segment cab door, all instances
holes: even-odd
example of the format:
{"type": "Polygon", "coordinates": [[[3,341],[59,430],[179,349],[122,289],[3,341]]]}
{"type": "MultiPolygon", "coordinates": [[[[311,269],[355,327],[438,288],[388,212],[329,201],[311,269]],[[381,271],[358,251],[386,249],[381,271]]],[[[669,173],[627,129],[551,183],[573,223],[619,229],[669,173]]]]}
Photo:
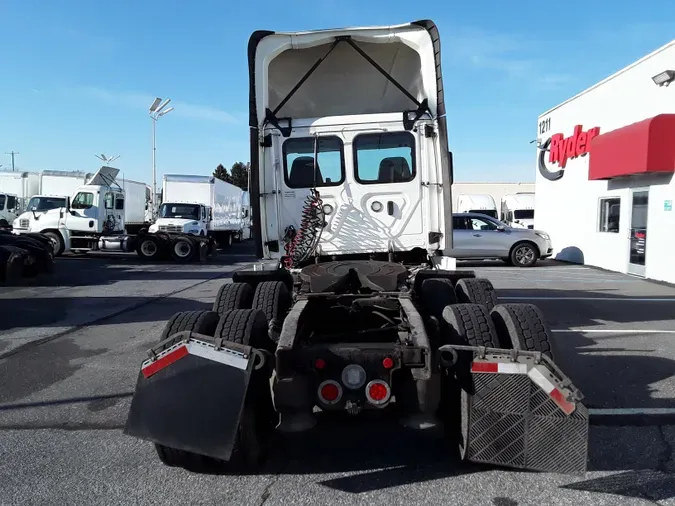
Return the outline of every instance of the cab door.
{"type": "Polygon", "coordinates": [[[70,212],[66,212],[65,217],[65,223],[67,228],[72,231],[83,232],[98,232],[97,222],[98,220],[98,194],[91,191],[80,191],[74,197],[71,202],[70,208],[70,212]]]}
{"type": "Polygon", "coordinates": [[[335,250],[347,253],[361,253],[409,250],[415,247],[426,247],[422,192],[423,172],[416,134],[408,131],[381,131],[368,132],[344,131],[350,168],[345,185],[339,199],[340,208],[325,242],[335,250]]]}

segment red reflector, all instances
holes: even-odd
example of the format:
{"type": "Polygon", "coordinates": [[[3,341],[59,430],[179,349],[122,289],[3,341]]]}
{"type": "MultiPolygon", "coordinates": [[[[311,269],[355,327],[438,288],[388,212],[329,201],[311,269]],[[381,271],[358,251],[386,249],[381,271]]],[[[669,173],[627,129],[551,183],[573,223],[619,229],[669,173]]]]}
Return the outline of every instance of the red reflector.
{"type": "Polygon", "coordinates": [[[556,404],[560,407],[562,411],[569,415],[575,410],[575,404],[567,401],[561,392],[555,387],[549,394],[556,404]]]}
{"type": "Polygon", "coordinates": [[[375,383],[370,386],[369,391],[369,397],[375,401],[381,401],[387,398],[388,394],[388,390],[384,384],[380,383],[375,383]]]}
{"type": "Polygon", "coordinates": [[[471,372],[486,373],[497,373],[499,364],[498,363],[484,362],[472,362],[471,372]]]}
{"type": "Polygon", "coordinates": [[[340,394],[337,386],[333,384],[329,383],[324,385],[321,389],[321,396],[324,400],[328,402],[332,402],[336,400],[340,394]]]}
{"type": "Polygon", "coordinates": [[[316,369],[323,369],[326,365],[325,361],[324,360],[319,358],[320,359],[316,359],[314,365],[316,369]]]}
{"type": "Polygon", "coordinates": [[[168,366],[174,363],[178,360],[188,355],[187,347],[183,345],[157,360],[152,362],[142,369],[142,373],[146,379],[168,366]]]}
{"type": "Polygon", "coordinates": [[[390,369],[394,367],[394,362],[392,358],[388,357],[386,357],[385,359],[384,357],[382,364],[385,369],[390,369]]]}

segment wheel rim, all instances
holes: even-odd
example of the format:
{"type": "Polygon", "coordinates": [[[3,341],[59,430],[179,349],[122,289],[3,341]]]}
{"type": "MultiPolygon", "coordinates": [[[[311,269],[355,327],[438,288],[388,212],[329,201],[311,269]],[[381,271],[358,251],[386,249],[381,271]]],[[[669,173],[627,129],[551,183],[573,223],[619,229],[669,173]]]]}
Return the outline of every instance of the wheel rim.
{"type": "Polygon", "coordinates": [[[141,252],[142,252],[144,256],[153,256],[157,251],[157,246],[154,241],[150,240],[145,240],[141,245],[141,252]]]}
{"type": "Polygon", "coordinates": [[[174,246],[174,252],[178,258],[184,258],[188,257],[191,253],[192,249],[190,245],[185,241],[178,241],[174,246]]]}
{"type": "Polygon", "coordinates": [[[515,258],[517,263],[522,265],[526,265],[533,262],[535,257],[534,252],[532,248],[528,246],[521,246],[517,248],[515,254],[515,258]]]}
{"type": "Polygon", "coordinates": [[[57,256],[60,247],[60,243],[57,238],[50,234],[48,236],[51,242],[53,250],[53,254],[57,256]]]}

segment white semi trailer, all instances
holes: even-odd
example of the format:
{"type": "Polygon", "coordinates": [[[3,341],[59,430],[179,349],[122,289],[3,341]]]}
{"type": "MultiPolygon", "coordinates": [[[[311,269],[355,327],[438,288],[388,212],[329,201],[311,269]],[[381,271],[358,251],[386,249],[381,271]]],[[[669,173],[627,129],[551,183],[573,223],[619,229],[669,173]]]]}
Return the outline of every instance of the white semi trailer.
{"type": "Polygon", "coordinates": [[[497,219],[499,218],[496,204],[491,194],[463,194],[458,197],[457,213],[479,213],[487,215],[497,219]]]}
{"type": "Polygon", "coordinates": [[[245,217],[244,192],[241,188],[211,176],[170,174],[163,177],[163,199],[156,221],[149,229],[149,233],[166,232],[191,234],[204,237],[211,236],[221,245],[228,246],[235,240],[241,240],[250,236],[250,218],[245,217]]]}

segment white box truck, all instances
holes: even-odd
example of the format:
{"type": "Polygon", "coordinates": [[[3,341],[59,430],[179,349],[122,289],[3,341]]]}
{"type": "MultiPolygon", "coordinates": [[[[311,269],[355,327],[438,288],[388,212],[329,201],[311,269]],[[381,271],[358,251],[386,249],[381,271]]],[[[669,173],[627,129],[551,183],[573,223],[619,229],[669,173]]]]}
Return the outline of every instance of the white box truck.
{"type": "Polygon", "coordinates": [[[497,207],[493,197],[488,194],[463,194],[458,197],[457,213],[479,213],[487,215],[497,219],[499,217],[497,207]]]}
{"type": "Polygon", "coordinates": [[[504,196],[501,201],[501,221],[513,228],[523,228],[534,229],[534,207],[535,193],[527,193],[517,193],[504,196]]]}
{"type": "Polygon", "coordinates": [[[4,171],[0,171],[0,227],[4,228],[9,226],[18,216],[25,207],[29,198],[34,194],[39,192],[40,179],[38,173],[34,172],[4,171]]]}
{"type": "Polygon", "coordinates": [[[191,234],[204,237],[211,236],[222,246],[230,246],[234,240],[241,240],[246,236],[245,228],[250,230],[244,210],[244,192],[241,188],[211,176],[170,174],[163,177],[163,198],[156,221],[149,229],[150,233],[162,232],[191,234]]]}

